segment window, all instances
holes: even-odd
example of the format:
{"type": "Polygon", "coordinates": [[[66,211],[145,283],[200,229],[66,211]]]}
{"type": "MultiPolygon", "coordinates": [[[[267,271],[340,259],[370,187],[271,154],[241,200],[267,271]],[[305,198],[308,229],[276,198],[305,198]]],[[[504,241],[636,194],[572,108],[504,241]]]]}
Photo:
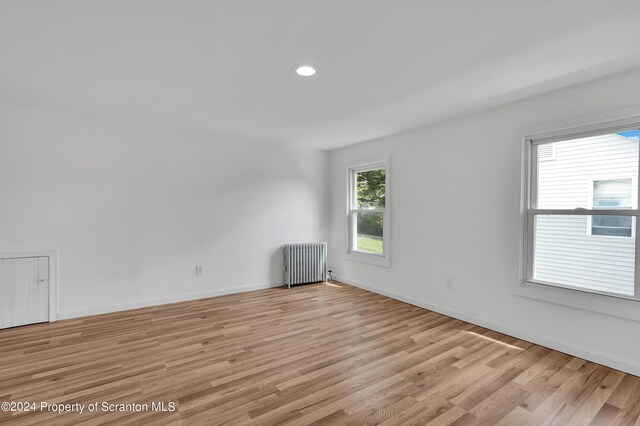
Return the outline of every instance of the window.
{"type": "Polygon", "coordinates": [[[525,228],[525,282],[639,300],[640,296],[635,265],[638,257],[635,228],[638,215],[638,175],[640,131],[624,127],[596,129],[579,133],[526,139],[528,176],[525,228]]]}
{"type": "Polygon", "coordinates": [[[351,259],[388,266],[388,183],[388,169],[386,161],[382,161],[349,168],[348,178],[349,184],[349,247],[348,251],[351,259]]]}
{"type": "MultiPolygon", "coordinates": [[[[603,209],[632,209],[632,178],[626,179],[617,179],[593,180],[592,193],[592,207],[594,210],[603,209]]],[[[628,216],[619,217],[613,216],[592,216],[589,228],[590,234],[596,236],[632,237],[633,233],[632,221],[632,217],[628,216]]]]}

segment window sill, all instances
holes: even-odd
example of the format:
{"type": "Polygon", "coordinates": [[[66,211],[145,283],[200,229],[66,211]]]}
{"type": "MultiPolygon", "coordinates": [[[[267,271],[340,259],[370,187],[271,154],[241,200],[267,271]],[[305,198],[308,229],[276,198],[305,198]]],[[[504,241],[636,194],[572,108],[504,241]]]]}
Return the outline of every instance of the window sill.
{"type": "Polygon", "coordinates": [[[354,261],[364,263],[385,267],[390,267],[390,260],[388,254],[381,256],[382,255],[369,254],[361,252],[353,251],[347,252],[346,260],[354,261]]]}
{"type": "Polygon", "coordinates": [[[561,287],[557,287],[539,283],[532,281],[525,281],[513,292],[519,296],[584,310],[636,321],[640,321],[640,301],[635,300],[623,297],[609,296],[561,287]]]}

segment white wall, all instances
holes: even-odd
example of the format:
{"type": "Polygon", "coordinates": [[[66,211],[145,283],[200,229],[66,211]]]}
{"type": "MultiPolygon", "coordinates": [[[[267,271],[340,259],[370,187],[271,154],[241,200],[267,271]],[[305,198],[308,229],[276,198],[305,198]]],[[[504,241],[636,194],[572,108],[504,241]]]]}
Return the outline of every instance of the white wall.
{"type": "Polygon", "coordinates": [[[640,322],[569,307],[515,295],[520,281],[521,207],[521,158],[522,138],[527,130],[545,123],[640,106],[640,70],[523,101],[462,119],[336,150],[331,153],[332,203],[331,267],[335,276],[349,282],[446,313],[639,374],[640,370],[640,322]],[[387,156],[391,158],[391,267],[387,268],[346,260],[347,240],[346,197],[346,167],[361,160],[373,160],[387,156]],[[447,277],[454,279],[454,290],[447,289],[444,282],[447,277]]]}
{"type": "Polygon", "coordinates": [[[59,313],[64,317],[152,304],[282,283],[282,253],[280,247],[282,243],[327,240],[329,227],[327,153],[241,140],[237,137],[213,137],[181,131],[112,122],[44,110],[29,109],[0,104],[0,252],[58,249],[59,253],[59,313]],[[204,276],[195,277],[195,265],[204,265],[204,276]]]}

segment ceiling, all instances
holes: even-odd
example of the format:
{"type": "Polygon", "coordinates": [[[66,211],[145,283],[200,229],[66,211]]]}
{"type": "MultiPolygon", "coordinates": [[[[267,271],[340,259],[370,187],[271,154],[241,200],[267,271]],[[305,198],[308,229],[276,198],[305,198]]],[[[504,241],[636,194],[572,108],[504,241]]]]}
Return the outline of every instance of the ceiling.
{"type": "Polygon", "coordinates": [[[0,0],[0,101],[19,105],[45,107],[142,123],[194,129],[261,140],[279,141],[311,148],[330,149],[394,133],[640,66],[640,2],[636,0],[486,0],[137,0],[0,0]],[[290,70],[295,64],[310,62],[320,67],[316,77],[304,79],[290,70]]]}

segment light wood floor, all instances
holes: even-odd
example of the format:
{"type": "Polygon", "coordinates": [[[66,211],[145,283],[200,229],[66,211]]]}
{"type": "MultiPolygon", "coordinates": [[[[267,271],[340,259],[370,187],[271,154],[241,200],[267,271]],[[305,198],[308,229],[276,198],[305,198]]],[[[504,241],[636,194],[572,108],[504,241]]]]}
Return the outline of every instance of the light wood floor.
{"type": "Polygon", "coordinates": [[[102,424],[106,423],[251,424],[439,424],[570,425],[603,424],[640,425],[640,378],[365,291],[337,283],[273,289],[64,321],[0,330],[0,401],[46,401],[50,403],[88,403],[176,402],[175,412],[17,413],[0,413],[0,424],[102,424]]]}

